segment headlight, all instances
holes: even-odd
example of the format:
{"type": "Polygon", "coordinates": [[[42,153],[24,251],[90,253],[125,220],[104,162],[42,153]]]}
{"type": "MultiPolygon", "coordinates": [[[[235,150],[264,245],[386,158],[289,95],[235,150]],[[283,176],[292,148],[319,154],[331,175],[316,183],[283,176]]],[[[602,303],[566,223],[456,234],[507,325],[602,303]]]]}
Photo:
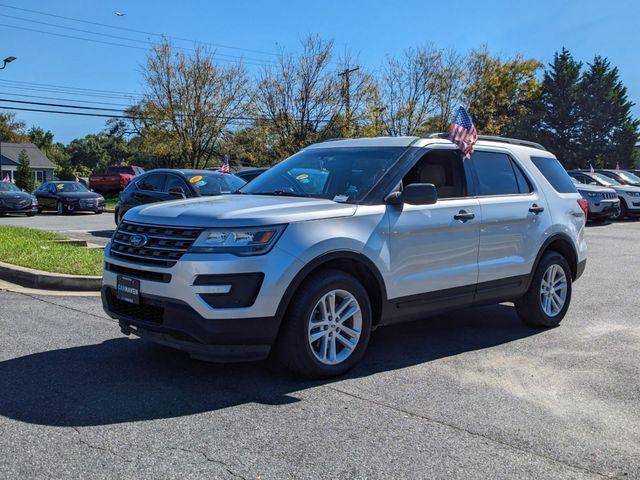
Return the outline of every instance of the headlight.
{"type": "Polygon", "coordinates": [[[598,197],[600,194],[593,192],[587,192],[587,195],[590,197],[598,197]]]}
{"type": "Polygon", "coordinates": [[[232,228],[210,229],[203,231],[195,241],[189,251],[192,253],[229,253],[237,255],[259,255],[268,253],[284,230],[285,225],[272,226],[251,228],[232,228]]]}
{"type": "Polygon", "coordinates": [[[640,192],[625,192],[625,194],[629,196],[636,197],[640,196],[640,192]]]}
{"type": "Polygon", "coordinates": [[[38,204],[37,198],[34,196],[31,197],[31,202],[32,206],[37,206],[38,204]]]}

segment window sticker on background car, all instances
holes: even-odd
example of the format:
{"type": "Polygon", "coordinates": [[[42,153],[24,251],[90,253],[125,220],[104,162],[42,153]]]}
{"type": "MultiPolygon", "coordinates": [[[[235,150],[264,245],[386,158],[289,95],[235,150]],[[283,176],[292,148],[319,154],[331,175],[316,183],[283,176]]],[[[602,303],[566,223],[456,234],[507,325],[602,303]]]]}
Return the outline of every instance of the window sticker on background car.
{"type": "Polygon", "coordinates": [[[347,195],[335,195],[333,199],[334,202],[345,202],[348,200],[349,196],[347,195]]]}
{"type": "Polygon", "coordinates": [[[190,178],[189,182],[193,184],[201,181],[203,177],[201,175],[197,175],[191,178],[190,178]]]}
{"type": "MultiPolygon", "coordinates": [[[[194,185],[197,187],[200,187],[204,185],[206,185],[207,182],[203,180],[199,180],[201,181],[197,181],[194,185]]],[[[201,176],[200,178],[202,178],[201,176]]]]}
{"type": "Polygon", "coordinates": [[[56,187],[57,189],[61,189],[64,188],[64,184],[57,184],[56,187]]]}

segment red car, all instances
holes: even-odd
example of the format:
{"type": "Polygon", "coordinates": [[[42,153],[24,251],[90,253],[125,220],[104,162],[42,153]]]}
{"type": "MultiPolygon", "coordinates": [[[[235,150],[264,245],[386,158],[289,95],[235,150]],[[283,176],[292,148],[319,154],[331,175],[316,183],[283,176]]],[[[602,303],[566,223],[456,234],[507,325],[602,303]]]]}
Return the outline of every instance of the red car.
{"type": "Polygon", "coordinates": [[[109,166],[104,174],[100,174],[94,173],[89,176],[89,185],[92,190],[103,192],[117,192],[123,190],[135,176],[142,174],[144,171],[141,167],[133,166],[109,166]]]}

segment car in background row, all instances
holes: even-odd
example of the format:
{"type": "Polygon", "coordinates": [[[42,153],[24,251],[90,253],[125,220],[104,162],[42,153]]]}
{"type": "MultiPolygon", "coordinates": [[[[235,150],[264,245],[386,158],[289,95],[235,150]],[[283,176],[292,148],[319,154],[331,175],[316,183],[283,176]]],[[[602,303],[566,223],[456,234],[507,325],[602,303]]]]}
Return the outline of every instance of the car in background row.
{"type": "Polygon", "coordinates": [[[616,192],[612,189],[593,185],[589,185],[579,182],[574,178],[572,178],[578,192],[588,203],[588,211],[587,220],[592,221],[603,221],[611,218],[615,218],[619,215],[620,205],[620,201],[616,192]]]}
{"type": "Polygon", "coordinates": [[[28,216],[34,216],[38,210],[38,203],[36,197],[29,193],[23,191],[14,184],[9,182],[0,182],[0,216],[4,215],[7,213],[20,213],[25,214],[28,216]]]}
{"type": "Polygon", "coordinates": [[[218,171],[204,170],[157,169],[142,174],[132,182],[128,186],[120,195],[120,199],[115,208],[114,219],[117,226],[127,211],[140,205],[179,199],[183,199],[195,197],[217,195],[236,192],[240,187],[244,186],[246,182],[235,175],[218,171]]]}
{"type": "Polygon", "coordinates": [[[89,177],[89,185],[91,189],[102,192],[118,192],[124,189],[131,181],[135,177],[144,173],[144,171],[141,167],[133,166],[109,166],[104,174],[93,173],[89,177]]]}
{"type": "Polygon", "coordinates": [[[38,214],[45,210],[54,211],[61,215],[73,212],[90,211],[100,215],[104,210],[104,198],[99,194],[89,190],[83,184],[73,181],[53,181],[44,183],[33,192],[38,202],[38,214]]]}
{"type": "Polygon", "coordinates": [[[235,175],[248,183],[269,169],[267,168],[249,168],[236,172],[235,175]]]}
{"type": "Polygon", "coordinates": [[[623,185],[640,186],[640,177],[631,172],[623,170],[607,169],[599,169],[595,172],[601,173],[615,180],[623,185]]]}
{"type": "Polygon", "coordinates": [[[589,185],[595,185],[603,187],[607,187],[615,190],[620,200],[620,212],[614,219],[621,220],[627,217],[640,217],[640,187],[623,185],[616,180],[602,173],[596,172],[592,173],[588,170],[573,170],[568,172],[571,177],[575,178],[578,182],[589,185]]]}

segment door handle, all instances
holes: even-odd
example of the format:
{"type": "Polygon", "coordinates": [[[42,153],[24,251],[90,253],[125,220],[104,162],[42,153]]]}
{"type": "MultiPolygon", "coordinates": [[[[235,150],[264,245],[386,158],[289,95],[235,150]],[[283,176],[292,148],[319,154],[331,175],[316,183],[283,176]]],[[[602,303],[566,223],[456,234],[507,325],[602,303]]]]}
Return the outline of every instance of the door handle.
{"type": "Polygon", "coordinates": [[[468,220],[475,218],[475,214],[468,212],[464,210],[460,210],[457,214],[455,214],[453,218],[462,222],[466,222],[468,220]]]}
{"type": "Polygon", "coordinates": [[[538,204],[534,204],[529,208],[529,212],[536,214],[536,215],[544,211],[544,207],[540,206],[536,205],[538,204]]]}

